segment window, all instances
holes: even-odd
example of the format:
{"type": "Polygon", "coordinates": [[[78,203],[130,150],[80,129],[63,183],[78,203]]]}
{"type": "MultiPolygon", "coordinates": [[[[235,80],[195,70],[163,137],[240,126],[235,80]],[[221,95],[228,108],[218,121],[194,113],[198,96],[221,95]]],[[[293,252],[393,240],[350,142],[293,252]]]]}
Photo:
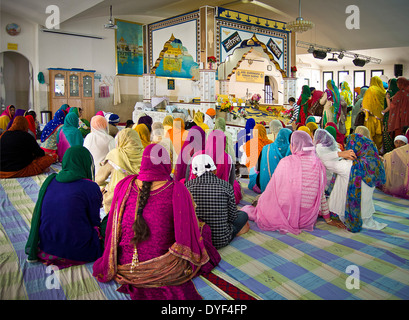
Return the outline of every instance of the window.
{"type": "Polygon", "coordinates": [[[364,70],[362,71],[354,71],[354,79],[353,86],[354,88],[358,87],[360,88],[366,85],[366,71],[364,70]]]}
{"type": "Polygon", "coordinates": [[[383,75],[384,74],[384,70],[371,70],[371,78],[375,76],[379,76],[379,77],[383,75]]]}
{"type": "Polygon", "coordinates": [[[345,81],[346,77],[349,76],[349,71],[338,71],[338,87],[340,87],[340,84],[345,81]]]}
{"type": "Polygon", "coordinates": [[[273,95],[272,88],[270,85],[269,77],[265,75],[264,97],[264,103],[267,104],[272,104],[273,102],[273,95]]]}
{"type": "Polygon", "coordinates": [[[323,91],[327,90],[326,89],[326,85],[327,81],[332,80],[333,80],[333,72],[331,71],[324,71],[323,74],[323,91]]]}

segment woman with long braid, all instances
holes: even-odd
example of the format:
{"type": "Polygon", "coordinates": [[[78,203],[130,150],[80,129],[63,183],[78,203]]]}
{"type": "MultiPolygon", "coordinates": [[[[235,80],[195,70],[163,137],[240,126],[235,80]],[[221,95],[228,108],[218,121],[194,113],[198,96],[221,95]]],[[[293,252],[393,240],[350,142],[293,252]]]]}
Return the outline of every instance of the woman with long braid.
{"type": "Polygon", "coordinates": [[[116,187],[106,230],[104,255],[94,263],[93,272],[98,281],[105,282],[113,280],[122,285],[117,291],[129,294],[133,300],[146,299],[150,300],[201,299],[190,279],[200,274],[210,272],[219,262],[221,258],[211,242],[211,235],[209,226],[200,222],[196,216],[192,198],[188,190],[183,183],[174,180],[170,177],[171,169],[171,164],[169,155],[164,147],[158,144],[151,144],[145,148],[139,173],[135,175],[128,176],[121,180],[116,187]]]}

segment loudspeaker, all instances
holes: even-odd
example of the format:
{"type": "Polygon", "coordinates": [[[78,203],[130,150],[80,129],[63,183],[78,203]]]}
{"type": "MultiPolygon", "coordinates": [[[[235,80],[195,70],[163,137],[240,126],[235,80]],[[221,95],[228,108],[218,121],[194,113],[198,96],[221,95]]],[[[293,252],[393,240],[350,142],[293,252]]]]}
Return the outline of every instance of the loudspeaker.
{"type": "Polygon", "coordinates": [[[313,54],[314,58],[321,59],[325,59],[327,55],[327,53],[325,51],[315,50],[314,49],[313,54]]]}
{"type": "Polygon", "coordinates": [[[366,61],[358,58],[357,58],[353,60],[353,64],[356,66],[360,67],[364,67],[366,63],[366,61]]]}
{"type": "Polygon", "coordinates": [[[394,67],[394,73],[396,78],[397,78],[403,75],[403,65],[401,64],[395,64],[394,67]]]}

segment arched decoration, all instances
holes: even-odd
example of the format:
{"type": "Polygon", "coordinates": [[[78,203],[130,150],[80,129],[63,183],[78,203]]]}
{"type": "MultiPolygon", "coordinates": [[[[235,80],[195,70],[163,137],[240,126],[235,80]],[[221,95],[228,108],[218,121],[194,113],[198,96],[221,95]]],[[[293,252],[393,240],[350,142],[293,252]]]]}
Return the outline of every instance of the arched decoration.
{"type": "MultiPolygon", "coordinates": [[[[287,75],[285,71],[281,69],[281,68],[278,62],[276,61],[271,53],[263,42],[259,41],[255,35],[254,33],[253,36],[246,42],[248,43],[252,41],[255,45],[256,46],[260,46],[263,50],[263,51],[269,58],[271,62],[273,62],[276,67],[277,70],[279,70],[283,78],[287,78],[287,75]]],[[[241,63],[246,57],[253,49],[251,46],[250,50],[243,54],[243,55],[236,65],[232,70],[232,72],[228,75],[227,80],[230,80],[231,77],[236,71],[239,67],[241,63]]]]}
{"type": "Polygon", "coordinates": [[[159,65],[164,56],[164,55],[168,49],[168,46],[176,39],[173,34],[172,34],[169,40],[165,43],[163,48],[159,55],[158,59],[156,60],[155,64],[152,68],[150,73],[153,74],[157,73],[156,72],[156,69],[159,65]]]}

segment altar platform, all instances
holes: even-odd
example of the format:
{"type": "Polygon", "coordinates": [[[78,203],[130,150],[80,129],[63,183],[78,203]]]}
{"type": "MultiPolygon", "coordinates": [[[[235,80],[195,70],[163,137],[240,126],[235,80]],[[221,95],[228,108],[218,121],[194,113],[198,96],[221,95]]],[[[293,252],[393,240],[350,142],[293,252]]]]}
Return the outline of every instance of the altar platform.
{"type": "MultiPolygon", "coordinates": [[[[233,140],[235,140],[238,132],[245,127],[247,119],[251,118],[255,120],[256,124],[262,123],[268,130],[269,124],[274,118],[280,120],[286,124],[289,120],[289,117],[283,115],[282,111],[288,109],[288,106],[276,105],[260,105],[256,108],[252,106],[245,106],[246,117],[244,119],[240,114],[239,109],[243,107],[238,106],[234,106],[232,111],[227,113],[223,112],[219,112],[221,106],[215,106],[217,113],[216,118],[221,116],[225,118],[226,122],[226,128],[232,135],[233,140]]],[[[151,116],[154,122],[162,122],[166,115],[171,115],[175,118],[181,118],[186,121],[193,120],[194,115],[197,111],[206,112],[201,106],[200,103],[171,103],[164,108],[153,111],[148,108],[144,109],[141,105],[136,105],[132,115],[133,121],[137,124],[137,120],[142,113],[151,116]]]]}

